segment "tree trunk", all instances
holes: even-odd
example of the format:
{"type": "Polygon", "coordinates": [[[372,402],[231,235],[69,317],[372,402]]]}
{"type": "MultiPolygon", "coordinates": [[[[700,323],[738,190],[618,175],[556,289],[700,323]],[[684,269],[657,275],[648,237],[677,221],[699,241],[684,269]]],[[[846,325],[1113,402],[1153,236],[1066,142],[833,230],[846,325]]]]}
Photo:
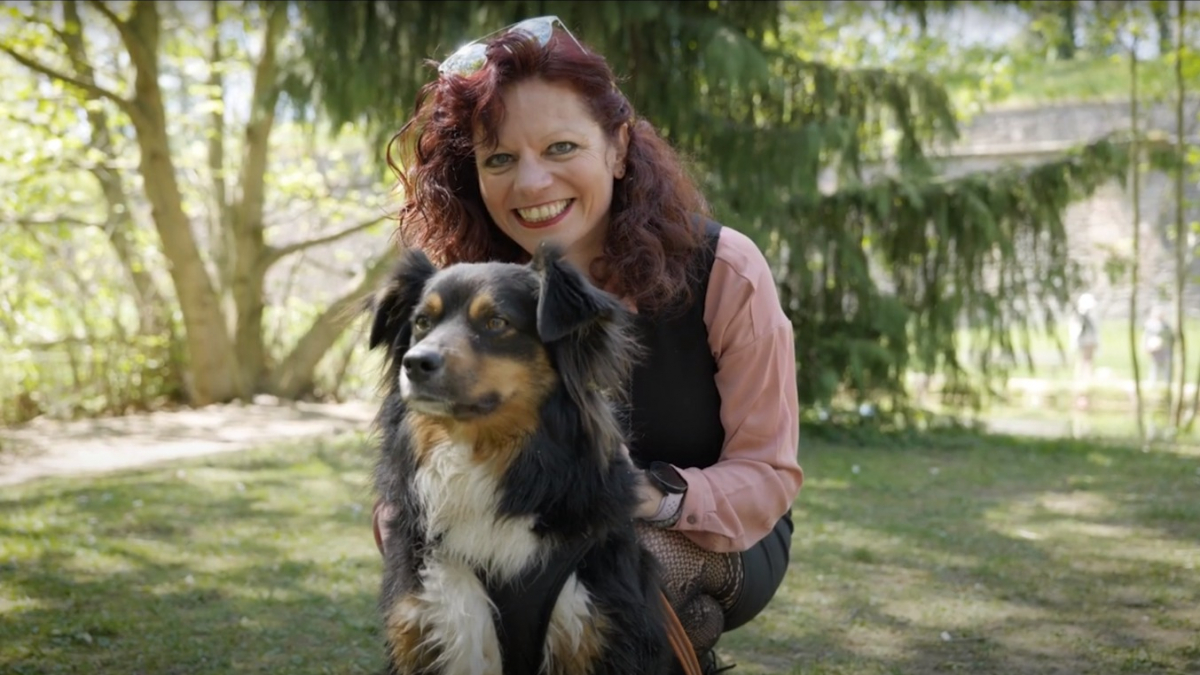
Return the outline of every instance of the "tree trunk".
{"type": "MultiPolygon", "coordinates": [[[[1160,58],[1164,57],[1173,51],[1172,30],[1170,18],[1169,5],[1166,0],[1156,0],[1150,3],[1150,8],[1156,25],[1160,58]]],[[[1182,32],[1180,32],[1180,44],[1182,44],[1182,32]]],[[[1183,11],[1181,6],[1180,11],[1183,11]]]]}
{"type": "Polygon", "coordinates": [[[1059,37],[1057,47],[1057,57],[1062,60],[1070,60],[1075,57],[1076,49],[1076,39],[1075,35],[1077,19],[1076,2],[1062,2],[1059,10],[1062,23],[1062,33],[1059,37]]]}
{"type": "Polygon", "coordinates": [[[1139,439],[1145,442],[1144,411],[1143,394],[1141,384],[1136,333],[1138,322],[1138,310],[1137,305],[1140,259],[1140,153],[1138,115],[1138,74],[1137,39],[1135,35],[1130,51],[1129,59],[1131,80],[1130,119],[1132,138],[1130,147],[1132,180],[1133,246],[1131,270],[1131,292],[1129,302],[1129,338],[1136,402],[1136,411],[1139,439]]]}
{"type": "Polygon", "coordinates": [[[189,220],[183,209],[182,199],[171,156],[161,89],[158,83],[158,51],[160,23],[157,8],[153,2],[137,2],[122,34],[136,70],[133,120],[140,153],[139,168],[178,298],[185,325],[189,381],[186,386],[193,404],[202,405],[235,399],[240,391],[237,363],[223,314],[198,249],[189,220]]]}
{"type": "Polygon", "coordinates": [[[294,399],[313,391],[317,366],[351,322],[358,316],[356,310],[386,274],[393,260],[390,255],[385,254],[372,262],[354,289],[331,304],[313,323],[309,329],[283,361],[273,370],[268,391],[282,399],[294,399]]]}
{"type": "MultiPolygon", "coordinates": [[[[213,206],[210,213],[209,234],[211,253],[217,273],[216,286],[223,303],[229,302],[233,273],[231,260],[235,244],[232,239],[233,229],[226,175],[225,143],[226,129],[224,115],[224,105],[213,105],[210,120],[208,154],[213,206]]],[[[211,0],[210,17],[213,37],[210,49],[208,84],[211,92],[220,92],[224,95],[225,89],[221,66],[223,55],[221,47],[220,14],[220,3],[216,0],[211,0]]],[[[228,306],[227,311],[234,312],[234,307],[228,306]]]]}
{"type": "MultiPolygon", "coordinates": [[[[130,282],[138,310],[139,332],[145,335],[165,335],[169,341],[175,340],[169,305],[149,271],[150,267],[138,251],[131,231],[135,226],[128,198],[120,175],[109,167],[100,165],[90,170],[98,183],[105,198],[107,207],[104,230],[117,257],[130,282]]],[[[85,82],[95,83],[94,70],[90,62],[82,36],[82,26],[76,0],[68,0],[62,4],[66,29],[62,34],[68,55],[78,77],[85,82]]],[[[115,158],[108,127],[108,117],[102,108],[91,106],[86,112],[91,131],[90,146],[109,158],[115,158]]],[[[89,100],[96,101],[100,98],[93,94],[85,94],[89,100]]]]}
{"type": "Polygon", "coordinates": [[[260,390],[265,383],[268,371],[263,334],[264,290],[266,275],[269,267],[263,222],[270,136],[275,118],[275,109],[278,99],[276,48],[280,35],[286,27],[286,3],[271,4],[267,27],[264,35],[262,52],[256,67],[250,117],[245,130],[245,141],[239,181],[240,197],[232,218],[233,240],[237,243],[233,263],[232,293],[237,311],[235,346],[247,393],[260,390]]]}
{"type": "MultiPolygon", "coordinates": [[[[1184,43],[1186,20],[1185,0],[1177,0],[1176,35],[1176,55],[1174,67],[1176,86],[1176,131],[1178,163],[1175,168],[1176,234],[1176,325],[1177,335],[1174,346],[1178,354],[1178,368],[1173,369],[1173,373],[1177,372],[1179,378],[1174,418],[1177,431],[1184,427],[1185,391],[1187,379],[1187,349],[1185,324],[1186,316],[1184,299],[1187,276],[1187,255],[1190,247],[1187,241],[1188,229],[1185,214],[1186,201],[1185,180],[1187,146],[1185,136],[1185,109],[1186,87],[1183,73],[1184,43]]],[[[1196,397],[1200,397],[1200,381],[1198,381],[1196,397]]],[[[1196,410],[1193,404],[1192,420],[1196,410]]],[[[1191,427],[1191,418],[1186,425],[1191,427]]]]}

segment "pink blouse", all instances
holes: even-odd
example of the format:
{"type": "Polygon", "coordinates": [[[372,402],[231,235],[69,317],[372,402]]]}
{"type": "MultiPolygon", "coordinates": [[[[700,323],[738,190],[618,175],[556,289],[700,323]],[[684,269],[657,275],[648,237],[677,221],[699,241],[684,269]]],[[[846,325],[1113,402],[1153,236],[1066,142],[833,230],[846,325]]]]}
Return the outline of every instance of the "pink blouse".
{"type": "Polygon", "coordinates": [[[782,310],[770,267],[760,250],[747,236],[732,228],[722,227],[706,297],[704,315],[709,344],[717,363],[716,383],[721,395],[721,419],[726,435],[720,459],[712,467],[679,469],[689,487],[675,528],[705,549],[722,552],[744,551],[766,536],[795,500],[803,483],[803,472],[797,461],[799,422],[792,326],[782,310]]]}

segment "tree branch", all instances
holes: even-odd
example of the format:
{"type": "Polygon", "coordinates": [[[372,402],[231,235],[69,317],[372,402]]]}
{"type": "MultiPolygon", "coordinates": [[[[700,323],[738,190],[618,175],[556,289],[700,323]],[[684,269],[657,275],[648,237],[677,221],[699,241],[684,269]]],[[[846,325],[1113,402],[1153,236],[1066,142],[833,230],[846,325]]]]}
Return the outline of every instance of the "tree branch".
{"type": "Polygon", "coordinates": [[[392,256],[384,254],[371,261],[352,283],[353,289],[335,300],[316,318],[294,347],[271,374],[269,390],[276,395],[286,399],[294,399],[312,388],[317,365],[351,323],[361,315],[362,302],[391,268],[392,256]]]}
{"type": "Polygon", "coordinates": [[[280,91],[277,81],[277,47],[281,34],[287,29],[286,4],[276,3],[270,7],[267,26],[263,35],[262,51],[255,67],[250,116],[244,131],[245,140],[240,176],[238,180],[241,193],[233,223],[240,236],[248,232],[250,228],[261,228],[265,197],[265,179],[271,132],[275,121],[275,111],[280,91]]]}
{"type": "Polygon", "coordinates": [[[127,23],[115,14],[105,3],[100,0],[88,0],[88,5],[106,18],[120,33],[124,41],[131,37],[127,23]]]}
{"type": "Polygon", "coordinates": [[[282,258],[292,254],[309,248],[334,242],[369,228],[384,220],[386,216],[378,216],[338,232],[325,236],[298,242],[281,247],[269,247],[265,256],[265,266],[269,267],[282,258]]]}
{"type": "Polygon", "coordinates": [[[93,227],[100,228],[104,227],[104,223],[97,223],[89,222],[69,216],[55,216],[48,219],[37,219],[25,216],[18,216],[18,217],[7,219],[8,223],[24,228],[45,227],[61,225],[66,225],[75,227],[88,228],[93,227]]]}
{"type": "Polygon", "coordinates": [[[132,103],[116,93],[94,84],[62,72],[30,58],[6,46],[0,46],[0,50],[6,53],[12,58],[29,69],[46,76],[74,86],[94,96],[108,99],[114,102],[124,111],[132,114],[132,103]]]}

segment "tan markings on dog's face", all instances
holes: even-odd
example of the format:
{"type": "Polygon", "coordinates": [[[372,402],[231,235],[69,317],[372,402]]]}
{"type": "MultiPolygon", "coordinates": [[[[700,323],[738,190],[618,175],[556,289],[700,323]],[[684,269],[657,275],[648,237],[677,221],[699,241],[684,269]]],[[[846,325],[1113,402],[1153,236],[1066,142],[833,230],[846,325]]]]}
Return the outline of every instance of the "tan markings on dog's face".
{"type": "Polygon", "coordinates": [[[485,292],[481,292],[471,300],[468,309],[468,316],[474,322],[483,322],[495,313],[495,301],[492,296],[485,292]]]}
{"type": "Polygon", "coordinates": [[[390,647],[392,660],[400,673],[417,672],[424,672],[433,667],[438,657],[438,651],[427,638],[418,619],[421,611],[421,603],[411,595],[399,599],[388,612],[385,622],[386,636],[390,647]]]}
{"type": "Polygon", "coordinates": [[[564,586],[554,607],[546,637],[545,660],[546,672],[550,675],[575,675],[591,673],[606,645],[605,636],[610,630],[609,621],[593,604],[585,587],[573,574],[564,586]]]}
{"type": "Polygon", "coordinates": [[[480,358],[477,362],[477,378],[469,395],[478,398],[495,395],[502,401],[499,407],[490,415],[475,422],[478,442],[477,452],[491,455],[505,468],[538,426],[540,407],[558,380],[544,349],[538,349],[528,361],[494,356],[480,358]]]}
{"type": "Polygon", "coordinates": [[[430,317],[435,319],[441,316],[444,310],[444,302],[441,296],[435,292],[431,292],[425,299],[423,305],[423,309],[430,317]]]}

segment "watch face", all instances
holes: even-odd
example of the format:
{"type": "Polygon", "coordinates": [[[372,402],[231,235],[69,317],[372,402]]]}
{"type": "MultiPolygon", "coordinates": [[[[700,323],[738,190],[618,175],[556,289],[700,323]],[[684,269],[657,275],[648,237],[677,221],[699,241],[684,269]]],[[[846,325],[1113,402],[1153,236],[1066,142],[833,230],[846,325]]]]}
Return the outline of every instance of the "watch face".
{"type": "Polygon", "coordinates": [[[686,492],[687,488],[687,484],[679,473],[669,464],[662,462],[653,462],[649,468],[649,474],[661,490],[668,494],[680,494],[686,492]]]}

